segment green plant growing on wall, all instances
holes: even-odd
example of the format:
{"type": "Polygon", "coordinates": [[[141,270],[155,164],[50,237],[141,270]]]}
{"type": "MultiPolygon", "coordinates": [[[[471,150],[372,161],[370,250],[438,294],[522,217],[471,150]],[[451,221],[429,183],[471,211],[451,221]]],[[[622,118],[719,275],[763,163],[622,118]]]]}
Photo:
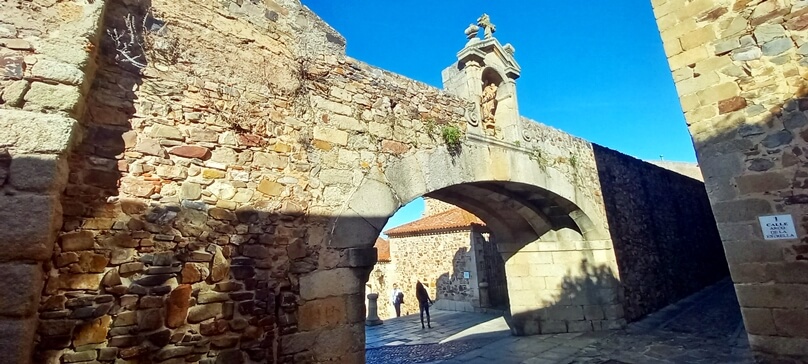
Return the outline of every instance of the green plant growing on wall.
{"type": "Polygon", "coordinates": [[[424,130],[429,137],[434,140],[436,138],[434,137],[436,130],[436,124],[435,120],[430,118],[430,119],[425,120],[424,125],[424,130]]]}
{"type": "Polygon", "coordinates": [[[457,155],[460,151],[462,146],[461,144],[462,132],[459,127],[452,125],[444,125],[441,130],[441,135],[445,144],[451,155],[457,155]]]}
{"type": "Polygon", "coordinates": [[[514,145],[518,147],[522,146],[521,145],[521,142],[518,140],[517,140],[513,142],[514,145]]]}
{"type": "Polygon", "coordinates": [[[572,171],[571,171],[574,184],[579,185],[582,183],[582,178],[579,174],[578,167],[578,163],[577,156],[575,155],[571,155],[569,159],[569,163],[572,168],[572,171]]]}
{"type": "Polygon", "coordinates": [[[537,162],[541,170],[546,170],[547,167],[549,163],[547,159],[544,157],[539,149],[533,149],[529,154],[530,159],[531,159],[537,162]]]}

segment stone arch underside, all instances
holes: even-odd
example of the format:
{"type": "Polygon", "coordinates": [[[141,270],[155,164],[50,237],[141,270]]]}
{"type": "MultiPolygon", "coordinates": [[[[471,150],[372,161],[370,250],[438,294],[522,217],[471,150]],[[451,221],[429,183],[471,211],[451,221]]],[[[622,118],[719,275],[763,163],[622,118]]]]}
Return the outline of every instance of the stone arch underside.
{"type": "Polygon", "coordinates": [[[371,246],[389,217],[401,206],[420,196],[429,196],[461,207],[480,217],[497,237],[498,247],[506,262],[511,310],[510,324],[514,334],[521,335],[557,332],[579,332],[623,325],[616,314],[607,318],[606,310],[620,311],[618,275],[604,214],[596,201],[577,186],[572,178],[552,168],[544,168],[523,151],[490,145],[466,144],[461,154],[453,157],[443,148],[413,153],[392,163],[388,168],[369,173],[348,199],[342,212],[332,225],[330,243],[331,247],[365,250],[371,246]]]}
{"type": "Polygon", "coordinates": [[[495,226],[499,224],[503,227],[528,226],[517,241],[528,243],[543,235],[551,226],[555,228],[566,227],[578,232],[588,240],[600,240],[609,239],[605,216],[597,201],[590,197],[575,184],[572,178],[552,168],[544,168],[523,151],[488,145],[467,145],[459,156],[453,156],[442,148],[414,153],[392,163],[385,169],[370,172],[347,199],[341,212],[332,225],[329,245],[338,248],[370,248],[386,222],[400,207],[420,196],[430,196],[464,207],[495,226]],[[490,204],[496,204],[509,209],[492,209],[490,204]],[[499,211],[497,216],[490,211],[499,211]]]}

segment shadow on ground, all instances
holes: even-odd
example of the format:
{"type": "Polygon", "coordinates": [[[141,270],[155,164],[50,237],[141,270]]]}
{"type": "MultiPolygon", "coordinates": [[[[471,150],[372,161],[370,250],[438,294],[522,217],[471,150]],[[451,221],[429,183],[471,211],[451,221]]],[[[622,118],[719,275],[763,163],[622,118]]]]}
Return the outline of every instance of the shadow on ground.
{"type": "Polygon", "coordinates": [[[404,317],[386,322],[387,327],[367,328],[368,345],[366,351],[367,363],[407,363],[478,364],[495,362],[499,364],[570,363],[584,364],[621,363],[753,363],[748,347],[733,287],[729,279],[725,279],[620,330],[585,333],[572,333],[516,337],[511,336],[502,318],[481,314],[436,312],[435,329],[452,328],[454,332],[442,339],[436,333],[420,329],[417,316],[404,317]],[[417,330],[408,331],[408,327],[417,325],[417,330]],[[409,338],[406,343],[394,338],[409,338]]]}

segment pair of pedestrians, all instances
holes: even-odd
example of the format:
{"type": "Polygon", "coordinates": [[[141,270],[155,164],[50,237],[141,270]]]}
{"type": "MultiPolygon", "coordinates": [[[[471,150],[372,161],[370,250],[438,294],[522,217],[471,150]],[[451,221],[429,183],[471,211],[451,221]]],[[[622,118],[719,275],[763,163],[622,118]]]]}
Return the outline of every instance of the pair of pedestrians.
{"type": "MultiPolygon", "coordinates": [[[[427,322],[426,327],[432,328],[431,327],[429,308],[434,302],[429,296],[425,288],[421,282],[417,281],[415,289],[416,291],[416,297],[419,303],[420,317],[422,328],[425,328],[424,323],[424,313],[426,313],[427,322]]],[[[397,285],[395,283],[393,287],[393,292],[391,296],[391,300],[394,306],[396,314],[396,317],[400,317],[400,310],[401,306],[404,302],[404,296],[403,292],[399,290],[397,285]]]]}

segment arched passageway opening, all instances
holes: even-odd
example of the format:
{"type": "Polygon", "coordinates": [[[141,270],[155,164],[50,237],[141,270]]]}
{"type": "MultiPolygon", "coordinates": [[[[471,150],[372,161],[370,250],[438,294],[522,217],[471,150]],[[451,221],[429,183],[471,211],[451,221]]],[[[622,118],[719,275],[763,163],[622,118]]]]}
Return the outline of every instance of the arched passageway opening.
{"type": "Polygon", "coordinates": [[[457,312],[481,312],[502,314],[508,310],[507,287],[504,262],[497,248],[497,238],[480,218],[458,207],[433,198],[415,199],[393,216],[376,243],[378,261],[372,270],[366,288],[366,293],[378,293],[378,315],[383,320],[420,312],[415,293],[416,282],[421,282],[434,302],[433,309],[457,312]],[[403,294],[402,299],[395,299],[398,292],[403,294]]]}
{"type": "Polygon", "coordinates": [[[452,203],[480,217],[497,237],[497,248],[503,259],[508,284],[509,310],[508,324],[515,335],[599,330],[605,327],[618,327],[623,324],[619,298],[619,282],[610,240],[601,238],[591,220],[577,205],[553,192],[533,185],[503,181],[482,181],[449,186],[426,195],[452,203]]]}
{"type": "MultiPolygon", "coordinates": [[[[620,327],[623,323],[618,292],[620,288],[608,241],[600,239],[591,219],[573,203],[557,194],[534,185],[507,181],[479,181],[448,186],[426,194],[427,205],[442,205],[446,208],[426,208],[422,218],[411,223],[385,230],[387,241],[382,250],[381,261],[370,272],[368,287],[378,293],[383,320],[389,317],[387,326],[419,328],[419,315],[413,287],[415,280],[422,282],[436,302],[431,308],[433,317],[439,309],[435,328],[441,328],[442,317],[479,326],[478,318],[471,313],[467,319],[458,318],[457,312],[502,313],[507,324],[498,326],[516,335],[524,335],[588,331],[620,327]],[[397,318],[393,310],[392,284],[405,293],[405,303],[400,307],[403,317],[397,318]],[[473,227],[462,214],[454,211],[461,211],[479,220],[479,227],[473,227]],[[470,291],[459,292],[460,285],[470,291]]],[[[367,349],[374,350],[381,345],[409,345],[409,340],[384,339],[389,330],[374,327],[368,330],[367,349]]]]}

